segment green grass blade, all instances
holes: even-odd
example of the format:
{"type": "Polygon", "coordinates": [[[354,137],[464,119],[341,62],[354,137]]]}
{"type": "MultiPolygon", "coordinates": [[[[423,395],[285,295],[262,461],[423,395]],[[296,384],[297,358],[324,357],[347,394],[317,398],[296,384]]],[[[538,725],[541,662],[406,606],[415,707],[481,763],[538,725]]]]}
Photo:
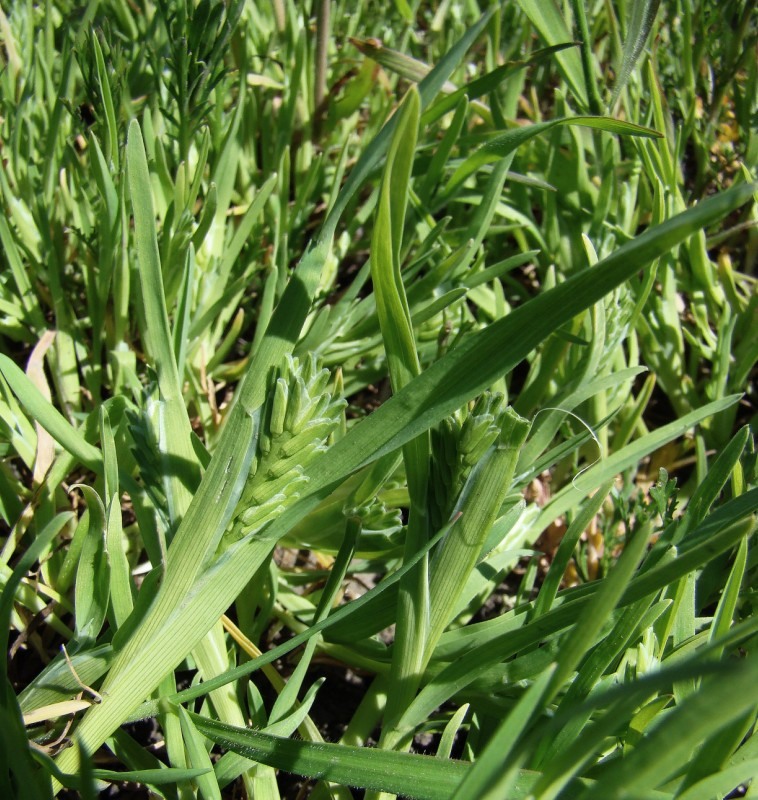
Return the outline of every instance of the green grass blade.
{"type": "MultiPolygon", "coordinates": [[[[562,43],[574,40],[554,0],[517,0],[518,4],[537,30],[539,34],[548,46],[554,47],[562,43]]],[[[558,54],[557,61],[558,67],[580,105],[583,109],[588,107],[588,99],[586,95],[583,70],[580,55],[575,49],[558,54]]]]}
{"type": "Polygon", "coordinates": [[[593,49],[593,44],[587,19],[584,0],[572,0],[572,7],[575,23],[578,28],[581,40],[580,49],[585,88],[587,93],[589,110],[593,114],[601,114],[601,102],[595,76],[593,49]]]}
{"type": "Polygon", "coordinates": [[[731,570],[715,612],[710,634],[711,641],[721,638],[731,626],[740,596],[742,583],[745,575],[747,561],[748,545],[747,539],[743,539],[740,544],[731,570]]]}
{"type": "Polygon", "coordinates": [[[378,316],[384,342],[393,389],[396,393],[420,373],[420,369],[408,304],[402,280],[400,258],[410,179],[418,130],[420,101],[417,90],[411,88],[396,115],[397,121],[387,160],[372,241],[371,265],[378,316]]]}
{"type": "Polygon", "coordinates": [[[111,607],[116,625],[118,628],[127,620],[133,609],[132,585],[129,565],[124,547],[125,543],[122,525],[122,515],[121,503],[119,494],[114,494],[111,498],[107,511],[105,535],[106,547],[106,554],[110,567],[110,595],[111,607]]]}
{"type": "Polygon", "coordinates": [[[677,800],[710,800],[715,797],[728,796],[737,786],[746,785],[753,781],[758,773],[758,757],[738,764],[728,766],[716,773],[704,778],[688,788],[682,793],[677,795],[677,800]]]}
{"type": "Polygon", "coordinates": [[[649,128],[631,123],[600,116],[578,116],[562,118],[540,123],[514,128],[500,135],[483,145],[463,162],[452,175],[445,189],[445,195],[448,196],[466,180],[471,174],[484,165],[505,158],[520,146],[536,136],[559,126],[567,125],[585,127],[617,134],[649,138],[661,138],[662,134],[649,128]]]}
{"type": "Polygon", "coordinates": [[[43,395],[22,370],[9,358],[0,352],[0,370],[11,388],[28,414],[46,430],[60,446],[77,458],[84,465],[98,473],[103,469],[102,456],[99,450],[87,442],[84,438],[43,395]]]}
{"type": "Polygon", "coordinates": [[[623,89],[628,82],[642,52],[652,29],[660,4],[660,0],[636,0],[632,5],[625,38],[622,62],[617,74],[609,107],[614,107],[623,89]]]}
{"type": "Polygon", "coordinates": [[[145,332],[146,345],[156,364],[161,391],[165,399],[170,400],[176,398],[180,384],[171,344],[172,339],[167,313],[156,230],[156,218],[146,153],[139,125],[135,119],[131,121],[127,142],[127,163],[130,193],[134,217],[135,234],[147,328],[145,332]]]}
{"type": "Polygon", "coordinates": [[[143,333],[147,349],[155,362],[162,402],[160,414],[162,456],[165,468],[167,498],[172,520],[178,522],[189,506],[199,478],[199,471],[191,440],[191,430],[182,395],[182,386],[172,345],[156,231],[155,211],[145,148],[139,125],[135,119],[131,121],[127,141],[127,167],[134,222],[136,243],[146,327],[143,333]]]}
{"type": "Polygon", "coordinates": [[[106,557],[105,545],[106,525],[106,514],[104,505],[100,497],[93,488],[85,485],[76,485],[86,499],[89,523],[85,536],[77,568],[75,587],[76,635],[78,642],[94,642],[99,635],[108,609],[110,584],[110,565],[106,557]]]}
{"type": "Polygon", "coordinates": [[[554,667],[550,667],[541,674],[523,695],[508,716],[502,721],[473,766],[456,788],[450,800],[467,800],[475,797],[481,800],[496,800],[500,798],[509,797],[518,776],[518,764],[520,760],[514,753],[516,746],[534,720],[537,713],[543,704],[548,685],[554,673],[554,667]]]}
{"type": "MultiPolygon", "coordinates": [[[[568,687],[560,704],[559,711],[575,706],[595,688],[612,662],[623,655],[632,642],[633,638],[646,631],[671,605],[670,601],[662,601],[651,607],[648,598],[625,608],[623,613],[616,615],[617,619],[610,632],[591,652],[568,687]]],[[[545,765],[545,772],[552,771],[550,765],[560,756],[564,754],[580,736],[593,713],[588,709],[583,713],[576,711],[569,718],[557,735],[551,736],[544,752],[540,757],[540,763],[545,765]]],[[[562,770],[555,770],[554,775],[560,775],[562,770]]],[[[565,782],[567,776],[564,772],[561,781],[565,782]]],[[[577,766],[577,772],[582,768],[577,766]]]]}
{"type": "Polygon", "coordinates": [[[106,143],[106,158],[116,175],[119,171],[118,127],[110,84],[102,51],[97,34],[93,32],[92,39],[92,44],[96,62],[98,82],[105,109],[105,114],[108,137],[106,143]]]}
{"type": "Polygon", "coordinates": [[[203,800],[221,800],[221,793],[213,769],[209,754],[206,750],[203,738],[188,713],[182,706],[177,707],[184,741],[187,752],[190,768],[198,773],[194,779],[197,785],[203,800]]]}
{"type": "Polygon", "coordinates": [[[432,124],[449,111],[456,107],[464,96],[470,101],[477,99],[496,90],[500,84],[516,72],[527,68],[547,60],[556,53],[576,45],[572,41],[543,49],[532,52],[526,60],[507,63],[470,82],[433,104],[422,116],[421,122],[422,128],[432,124]]]}
{"type": "Polygon", "coordinates": [[[593,800],[636,792],[641,793],[661,786],[678,772],[689,757],[694,747],[706,737],[724,727],[755,706],[755,687],[758,683],[758,664],[752,659],[748,659],[731,675],[729,680],[712,679],[702,684],[701,691],[688,697],[668,714],[633,750],[610,771],[586,794],[587,800],[593,800]]]}
{"type": "Polygon", "coordinates": [[[581,535],[587,528],[591,521],[597,514],[613,486],[613,482],[607,482],[592,497],[586,500],[584,504],[578,511],[562,538],[539,592],[535,605],[535,615],[543,614],[551,608],[570,560],[581,535]]]}
{"type": "Polygon", "coordinates": [[[442,800],[449,797],[450,788],[459,782],[469,767],[464,762],[377,749],[370,749],[334,744],[317,744],[291,739],[285,739],[249,729],[238,729],[195,715],[191,715],[197,729],[207,737],[226,748],[251,759],[288,772],[326,780],[345,785],[396,793],[421,800],[442,800]]]}
{"type": "MultiPolygon", "coordinates": [[[[420,368],[411,318],[401,274],[400,258],[411,174],[415,152],[420,112],[420,98],[415,88],[411,88],[396,115],[397,121],[388,153],[372,240],[371,269],[377,312],[393,390],[396,394],[418,376],[420,368]]],[[[426,563],[422,563],[401,582],[392,669],[394,690],[385,713],[386,724],[390,726],[415,693],[422,668],[424,645],[428,635],[428,580],[426,563]]],[[[405,558],[411,558],[426,540],[428,523],[426,504],[430,442],[428,433],[424,432],[403,446],[403,453],[410,500],[409,520],[406,532],[405,558]]]]}
{"type": "Polygon", "coordinates": [[[719,495],[737,465],[742,454],[748,442],[750,434],[748,426],[744,426],[723,449],[708,470],[707,476],[698,486],[690,499],[686,511],[686,520],[688,525],[697,525],[702,521],[719,495]]]}
{"type": "Polygon", "coordinates": [[[548,697],[554,697],[579,664],[583,656],[595,643],[604,625],[623,595],[642,559],[650,537],[651,525],[641,526],[626,543],[622,553],[609,575],[604,579],[559,651],[557,659],[557,667],[549,688],[548,697]]]}
{"type": "Polygon", "coordinates": [[[443,171],[453,147],[458,139],[466,119],[468,108],[468,100],[463,96],[458,103],[452,120],[435,151],[424,178],[418,189],[419,196],[427,200],[437,186],[441,184],[443,171]]]}
{"type": "Polygon", "coordinates": [[[604,482],[639,462],[644,457],[714,415],[727,409],[740,399],[735,395],[706,405],[632,442],[583,472],[577,479],[560,490],[542,510],[541,523],[546,526],[573,507],[580,496],[585,495],[604,482]]]}

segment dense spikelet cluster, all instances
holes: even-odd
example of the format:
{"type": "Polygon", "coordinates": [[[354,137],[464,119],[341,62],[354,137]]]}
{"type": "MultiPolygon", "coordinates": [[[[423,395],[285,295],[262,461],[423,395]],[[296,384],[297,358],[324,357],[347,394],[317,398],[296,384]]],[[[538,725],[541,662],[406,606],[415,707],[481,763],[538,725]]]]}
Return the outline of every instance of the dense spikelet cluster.
{"type": "Polygon", "coordinates": [[[447,521],[462,487],[471,470],[497,438],[500,432],[503,419],[503,394],[487,392],[480,396],[461,423],[457,417],[447,417],[432,433],[432,476],[429,501],[431,522],[438,529],[447,521]]]}
{"type": "Polygon", "coordinates": [[[307,478],[303,474],[303,470],[314,457],[326,450],[329,437],[339,425],[342,412],[346,404],[342,398],[335,398],[328,389],[330,374],[328,370],[319,368],[316,357],[312,355],[301,360],[295,357],[288,356],[279,376],[271,389],[263,411],[257,451],[238,508],[238,513],[228,539],[234,541],[257,528],[297,499],[307,478]]]}

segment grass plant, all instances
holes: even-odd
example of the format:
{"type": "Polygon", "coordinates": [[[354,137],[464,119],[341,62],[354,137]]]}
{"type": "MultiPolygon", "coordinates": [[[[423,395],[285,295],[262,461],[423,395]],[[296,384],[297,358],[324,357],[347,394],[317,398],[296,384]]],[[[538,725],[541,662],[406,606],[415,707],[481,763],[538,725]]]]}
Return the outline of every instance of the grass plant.
{"type": "Polygon", "coordinates": [[[12,0],[0,13],[0,633],[7,655],[0,667],[0,797],[93,797],[110,786],[161,798],[333,798],[710,800],[756,791],[758,713],[755,399],[758,112],[758,20],[749,0],[511,2],[282,2],[12,0]]]}

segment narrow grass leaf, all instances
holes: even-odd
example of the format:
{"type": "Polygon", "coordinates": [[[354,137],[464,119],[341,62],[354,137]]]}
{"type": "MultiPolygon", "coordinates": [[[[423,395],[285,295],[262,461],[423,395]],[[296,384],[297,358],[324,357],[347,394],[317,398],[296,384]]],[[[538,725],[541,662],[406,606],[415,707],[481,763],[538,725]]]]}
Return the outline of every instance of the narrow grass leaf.
{"type": "MultiPolygon", "coordinates": [[[[371,270],[378,318],[393,390],[396,394],[420,374],[420,367],[408,302],[402,280],[400,258],[410,182],[419,125],[420,101],[417,90],[412,86],[396,115],[398,119],[390,146],[382,182],[371,248],[371,270]]],[[[390,725],[415,692],[422,668],[424,644],[428,637],[429,602],[427,565],[424,561],[400,583],[395,643],[392,666],[394,690],[388,702],[385,719],[390,725]]],[[[402,446],[410,501],[410,506],[404,553],[405,558],[411,558],[427,539],[427,490],[430,441],[427,431],[402,446]]]]}
{"type": "Polygon", "coordinates": [[[711,679],[702,683],[700,691],[688,697],[668,714],[625,758],[615,765],[613,771],[606,773],[602,781],[586,794],[587,800],[618,797],[639,793],[662,786],[681,769],[695,747],[705,738],[742,715],[755,706],[754,688],[758,683],[758,666],[752,658],[742,662],[740,670],[734,670],[729,680],[711,679]]]}
{"type": "Polygon", "coordinates": [[[749,439],[750,433],[748,426],[744,426],[721,451],[715,461],[711,464],[703,481],[699,483],[688,503],[685,515],[686,527],[699,524],[708,512],[736,467],[749,439]]]}
{"type": "Polygon", "coordinates": [[[130,192],[134,216],[135,234],[147,328],[145,336],[147,346],[156,363],[161,391],[165,400],[175,398],[180,387],[176,364],[170,344],[172,340],[166,307],[156,228],[156,221],[150,177],[144,145],[139,125],[135,119],[131,121],[127,143],[127,162],[130,192]]]}
{"type": "MultiPolygon", "coordinates": [[[[329,573],[313,622],[317,623],[327,618],[336,600],[344,578],[355,551],[356,545],[361,532],[361,523],[358,517],[348,517],[345,524],[346,528],[341,548],[329,573]]],[[[269,716],[270,724],[275,722],[297,707],[297,696],[304,682],[307,670],[313,657],[319,638],[315,636],[308,640],[298,664],[279,695],[269,716]]]]}
{"type": "Polygon", "coordinates": [[[641,560],[648,544],[651,531],[650,526],[642,526],[625,544],[622,554],[609,574],[602,582],[561,648],[557,658],[557,668],[550,685],[548,695],[553,698],[578,665],[584,655],[595,643],[604,624],[620,600],[641,560]]]}
{"type": "Polygon", "coordinates": [[[497,800],[510,796],[519,774],[518,766],[522,760],[515,754],[517,745],[537,716],[544,703],[545,694],[556,668],[552,666],[544,671],[524,693],[508,716],[502,721],[473,765],[451,796],[451,800],[467,800],[475,797],[481,800],[497,800]]]}
{"type": "Polygon", "coordinates": [[[105,536],[105,552],[110,570],[110,579],[109,583],[111,608],[117,629],[121,627],[133,610],[133,605],[131,573],[125,550],[124,534],[122,524],[122,512],[119,494],[113,494],[107,512],[105,536]]]}
{"type": "Polygon", "coordinates": [[[5,215],[0,218],[0,241],[9,264],[12,275],[16,285],[17,295],[24,310],[25,322],[38,337],[47,327],[39,305],[36,301],[30,279],[25,268],[19,251],[5,215]]]}
{"type": "Polygon", "coordinates": [[[688,788],[680,794],[676,794],[677,800],[711,800],[715,797],[727,797],[737,786],[750,784],[758,773],[758,757],[733,765],[728,766],[715,773],[704,778],[688,788]]]}
{"type": "Polygon", "coordinates": [[[277,184],[279,179],[278,175],[274,172],[264,183],[257,192],[253,201],[248,208],[231,241],[224,251],[224,256],[219,269],[220,276],[222,284],[231,271],[245,244],[249,241],[254,226],[263,212],[266,203],[277,184]]]}
{"type": "Polygon", "coordinates": [[[556,53],[577,45],[573,42],[567,42],[550,47],[540,49],[530,54],[528,58],[522,61],[512,61],[500,66],[480,77],[468,83],[435,103],[422,115],[421,123],[423,129],[457,106],[464,97],[470,102],[496,90],[505,80],[518,71],[548,60],[556,53]]]}
{"type": "Polygon", "coordinates": [[[612,479],[622,471],[640,462],[643,458],[705,420],[726,409],[739,401],[739,396],[735,395],[708,404],[686,415],[643,436],[599,462],[585,471],[572,482],[559,491],[543,509],[541,517],[541,524],[546,526],[573,507],[578,497],[591,491],[602,483],[612,479]]]}
{"type": "Polygon", "coordinates": [[[317,744],[274,736],[253,730],[234,728],[197,715],[191,715],[198,730],[216,743],[255,761],[292,773],[334,782],[339,784],[396,793],[421,800],[442,800],[449,797],[450,787],[457,784],[469,769],[469,765],[463,762],[405,753],[332,744],[317,744]]]}
{"type": "Polygon", "coordinates": [[[85,485],[74,485],[85,497],[89,514],[89,524],[85,536],[77,569],[75,587],[75,610],[76,634],[79,641],[95,641],[100,633],[108,609],[110,584],[110,566],[105,553],[106,513],[102,500],[93,488],[85,485]]]}
{"type": "Polygon", "coordinates": [[[598,513],[612,488],[612,482],[607,482],[590,498],[580,508],[561,539],[559,546],[553,558],[536,600],[534,611],[536,617],[551,609],[562,580],[580,537],[598,513]]]}
{"type": "Polygon", "coordinates": [[[747,537],[741,541],[735,557],[734,562],[722,594],[717,606],[710,632],[711,641],[719,639],[731,626],[740,596],[742,584],[745,574],[747,562],[748,546],[747,537]]]}
{"type": "MultiPolygon", "coordinates": [[[[670,601],[661,601],[651,608],[649,599],[644,599],[629,606],[619,615],[611,630],[591,652],[568,687],[560,703],[559,711],[575,706],[591,692],[599,684],[608,668],[614,660],[622,656],[624,651],[640,633],[646,631],[671,604],[670,601]]],[[[578,711],[569,718],[557,735],[551,735],[545,752],[540,761],[548,771],[549,765],[578,739],[591,717],[592,711],[587,709],[584,713],[578,711]]]]}
{"type": "Polygon", "coordinates": [[[184,742],[190,768],[198,773],[194,779],[203,800],[221,800],[221,793],[213,769],[209,754],[206,749],[203,738],[198,731],[193,721],[186,710],[179,705],[176,710],[179,716],[184,742]]]}
{"type": "Polygon", "coordinates": [[[434,189],[441,184],[443,171],[453,147],[457,141],[466,119],[468,104],[466,97],[461,97],[456,107],[453,118],[437,147],[424,177],[418,189],[419,196],[426,199],[430,197],[434,189]]]}
{"type": "Polygon", "coordinates": [[[444,729],[435,755],[438,758],[449,759],[456,739],[461,731],[464,720],[470,708],[469,704],[464,704],[454,712],[444,729]]]}
{"type": "Polygon", "coordinates": [[[445,189],[445,196],[448,196],[474,172],[486,164],[502,159],[514,152],[517,148],[531,139],[556,127],[565,125],[585,127],[617,134],[651,138],[659,138],[663,135],[654,130],[635,124],[600,116],[577,116],[556,119],[546,122],[536,123],[514,128],[500,135],[483,145],[463,162],[452,175],[445,189]]]}
{"type": "Polygon", "coordinates": [[[614,107],[623,89],[629,80],[643,50],[652,29],[660,4],[660,0],[636,0],[631,4],[630,17],[628,21],[621,65],[618,70],[609,107],[614,107]]]}
{"type": "MultiPolygon", "coordinates": [[[[518,4],[534,26],[547,45],[553,47],[574,40],[554,0],[517,0],[518,4]]],[[[574,50],[558,53],[557,60],[558,67],[573,93],[582,108],[587,108],[588,100],[586,93],[582,65],[580,55],[574,50]]]]}
{"type": "Polygon", "coordinates": [[[96,64],[98,82],[104,107],[107,131],[106,150],[106,159],[116,175],[119,171],[119,165],[118,128],[109,79],[102,50],[97,33],[92,33],[92,43],[96,64]]]}
{"type": "Polygon", "coordinates": [[[83,464],[96,472],[102,472],[102,456],[99,450],[87,442],[84,438],[42,394],[23,371],[9,358],[0,352],[0,371],[27,413],[47,431],[61,447],[76,457],[83,464]]]}
{"type": "Polygon", "coordinates": [[[142,135],[137,120],[131,120],[127,141],[127,170],[134,220],[135,235],[146,328],[143,334],[148,351],[155,361],[162,402],[161,415],[161,449],[165,467],[167,497],[172,520],[179,522],[190,503],[199,478],[199,472],[191,442],[191,428],[182,397],[182,386],[172,345],[173,341],[168,319],[156,229],[156,221],[150,177],[142,135]]]}
{"type": "MultiPolygon", "coordinates": [[[[100,769],[91,769],[91,775],[94,780],[116,783],[123,781],[158,786],[168,785],[192,780],[205,773],[205,769],[189,769],[165,767],[161,768],[119,771],[100,769]]],[[[49,773],[59,781],[62,786],[76,790],[80,789],[79,775],[66,773],[59,769],[55,762],[43,753],[37,751],[34,756],[44,764],[49,773]]]]}

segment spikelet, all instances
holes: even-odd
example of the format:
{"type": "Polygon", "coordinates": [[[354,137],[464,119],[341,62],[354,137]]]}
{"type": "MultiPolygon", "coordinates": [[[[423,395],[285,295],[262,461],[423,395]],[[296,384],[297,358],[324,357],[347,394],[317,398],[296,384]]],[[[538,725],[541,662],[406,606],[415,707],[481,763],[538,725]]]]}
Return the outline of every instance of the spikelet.
{"type": "Polygon", "coordinates": [[[346,403],[342,398],[334,398],[327,389],[330,379],[328,370],[320,368],[315,356],[311,355],[303,359],[287,356],[280,375],[274,383],[262,412],[258,448],[248,480],[242,494],[233,525],[226,538],[227,544],[246,535],[280,513],[298,499],[307,480],[303,471],[311,461],[326,450],[329,438],[339,426],[346,403]]]}
{"type": "Polygon", "coordinates": [[[503,395],[496,393],[484,392],[467,413],[461,423],[454,417],[447,417],[432,433],[432,453],[430,503],[430,517],[434,527],[438,528],[446,523],[462,488],[471,470],[498,438],[503,421],[503,395]]]}

